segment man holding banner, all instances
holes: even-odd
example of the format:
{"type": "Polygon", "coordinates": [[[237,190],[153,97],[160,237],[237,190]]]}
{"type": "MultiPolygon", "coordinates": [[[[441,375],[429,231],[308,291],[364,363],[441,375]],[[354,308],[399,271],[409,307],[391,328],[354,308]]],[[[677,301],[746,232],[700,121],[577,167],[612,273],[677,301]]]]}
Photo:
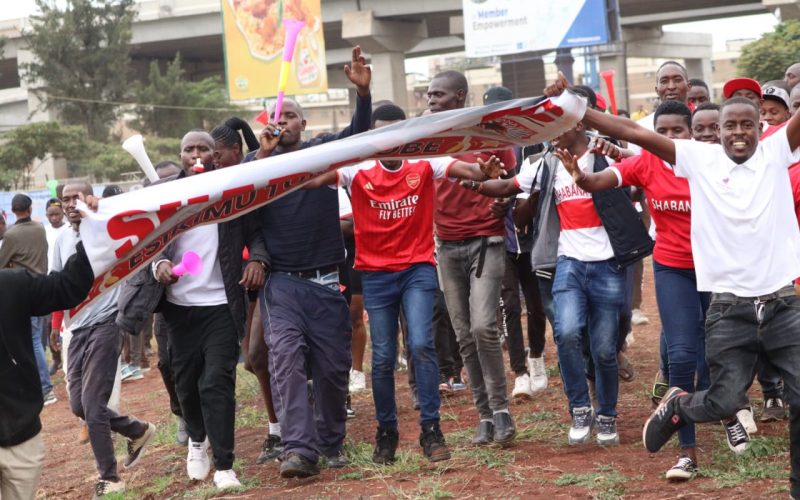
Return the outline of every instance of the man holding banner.
{"type": "MultiPolygon", "coordinates": [[[[322,187],[317,189],[295,191],[261,209],[258,213],[271,261],[271,268],[261,301],[265,340],[269,350],[269,364],[274,401],[282,429],[284,455],[280,470],[281,477],[307,477],[319,474],[318,460],[323,454],[329,467],[344,466],[347,460],[341,455],[345,434],[346,412],[345,407],[351,358],[351,326],[348,306],[340,290],[338,268],[345,260],[344,245],[338,218],[338,196],[336,190],[322,187]],[[314,407],[309,404],[307,381],[313,377],[314,407]]],[[[354,47],[350,65],[345,65],[345,73],[357,90],[356,110],[351,124],[339,134],[306,141],[300,140],[306,124],[300,104],[287,99],[279,116],[274,116],[260,137],[262,147],[245,161],[293,152],[370,130],[371,121],[370,70],[358,47],[354,47]],[[273,136],[276,126],[281,128],[278,136],[273,136]]]]}

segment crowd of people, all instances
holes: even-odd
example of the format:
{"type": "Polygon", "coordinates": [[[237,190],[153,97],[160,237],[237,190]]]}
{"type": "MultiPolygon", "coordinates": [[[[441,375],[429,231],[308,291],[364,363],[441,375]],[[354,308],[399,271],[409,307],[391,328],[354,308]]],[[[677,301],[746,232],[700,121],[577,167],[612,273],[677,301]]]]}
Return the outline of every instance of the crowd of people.
{"type": "MultiPolygon", "coordinates": [[[[257,377],[269,422],[257,464],[278,460],[281,478],[308,477],[349,464],[344,448],[347,419],[356,413],[350,395],[368,389],[363,364],[367,342],[371,342],[371,382],[376,428],[372,460],[379,465],[394,463],[399,443],[395,369],[406,363],[422,453],[432,463],[452,457],[440,425],[442,398],[469,388],[474,406],[474,446],[513,446],[517,432],[509,400],[534,398],[550,384],[544,358],[547,322],[551,325],[570,426],[565,440],[571,445],[618,446],[617,410],[620,382],[634,379],[635,371],[625,352],[633,340],[632,325],[650,322],[641,310],[644,260],[651,255],[661,327],[659,369],[650,397],[655,410],[643,427],[644,446],[658,452],[677,432],[680,454],[676,463],[665,466],[667,480],[689,481],[699,470],[694,424],[719,421],[732,453],[743,453],[757,427],[747,389],[758,379],[765,400],[759,421],[784,420],[790,409],[791,497],[800,499],[800,343],[792,333],[800,321],[800,303],[792,282],[800,275],[800,85],[800,63],[787,69],[785,80],[764,82],[739,77],[724,84],[722,105],[713,104],[707,83],[691,78],[680,62],[668,61],[656,70],[657,109],[634,120],[606,112],[603,98],[588,87],[571,85],[561,76],[544,91],[548,97],[572,91],[588,102],[584,120],[546,144],[422,160],[372,160],[318,176],[297,190],[238,219],[197,227],[177,237],[146,269],[100,297],[77,321],[64,325],[64,312],[85,299],[94,276],[81,241],[79,199],[91,208],[122,191],[111,185],[97,198],[89,182],[69,181],[46,206],[46,224],[31,220],[32,198],[20,193],[12,199],[13,226],[0,217],[0,269],[0,324],[0,497],[34,498],[45,454],[39,412],[56,401],[51,376],[63,368],[71,412],[81,420],[97,466],[96,498],[126,489],[119,471],[135,467],[156,435],[156,426],[120,412],[120,382],[144,377],[151,334],[157,341],[158,365],[177,424],[176,441],[187,448],[186,476],[202,482],[211,474],[219,491],[241,486],[233,467],[236,371],[239,360],[257,377]],[[198,275],[178,275],[172,270],[187,250],[198,253],[204,264],[198,275]],[[127,453],[118,466],[111,432],[127,438],[127,453]],[[507,387],[504,342],[514,376],[513,388],[507,387]]],[[[304,109],[290,98],[258,135],[240,118],[230,119],[210,131],[192,130],[183,135],[179,160],[157,163],[158,184],[304,149],[407,120],[405,111],[390,101],[372,102],[370,69],[357,46],[344,72],[357,91],[354,116],[345,130],[304,140],[304,109]]],[[[465,75],[447,70],[430,80],[426,114],[464,108],[469,100],[465,75]]],[[[496,86],[483,95],[483,105],[513,99],[510,90],[496,86]]]]}

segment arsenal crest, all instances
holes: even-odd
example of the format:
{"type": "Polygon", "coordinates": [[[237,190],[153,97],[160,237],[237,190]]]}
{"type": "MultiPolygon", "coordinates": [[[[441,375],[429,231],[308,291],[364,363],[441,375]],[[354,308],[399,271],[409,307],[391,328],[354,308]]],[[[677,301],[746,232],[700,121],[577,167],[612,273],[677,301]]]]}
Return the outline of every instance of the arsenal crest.
{"type": "Polygon", "coordinates": [[[406,176],[406,181],[409,186],[413,189],[415,189],[419,186],[420,182],[420,174],[416,173],[411,173],[406,176]]]}

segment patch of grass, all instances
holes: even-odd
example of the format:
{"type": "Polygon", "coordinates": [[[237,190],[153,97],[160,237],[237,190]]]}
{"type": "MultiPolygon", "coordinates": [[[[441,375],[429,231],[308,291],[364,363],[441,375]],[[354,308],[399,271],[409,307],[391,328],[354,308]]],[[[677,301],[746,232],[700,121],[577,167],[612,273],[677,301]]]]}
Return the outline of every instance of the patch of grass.
{"type": "Polygon", "coordinates": [[[363,479],[364,475],[361,471],[353,471],[355,472],[351,472],[342,474],[336,476],[336,480],[358,480],[363,479]]]}
{"type": "Polygon", "coordinates": [[[239,401],[250,401],[260,399],[261,395],[258,380],[253,374],[245,370],[244,366],[241,362],[237,367],[236,400],[239,401]]]}
{"type": "Polygon", "coordinates": [[[420,471],[425,460],[422,454],[416,450],[410,452],[400,451],[397,453],[395,463],[390,465],[383,465],[375,464],[372,460],[372,456],[373,446],[369,443],[356,443],[349,440],[345,442],[344,452],[350,461],[352,467],[361,470],[364,478],[373,477],[381,477],[398,475],[403,474],[416,473],[420,471]]]}
{"type": "Polygon", "coordinates": [[[176,479],[171,475],[167,475],[165,476],[160,476],[151,481],[147,488],[146,487],[145,492],[155,495],[159,495],[169,487],[176,479]]]}
{"type": "Polygon", "coordinates": [[[563,438],[565,431],[565,425],[560,422],[559,414],[553,412],[546,411],[528,414],[518,417],[517,434],[517,440],[529,440],[543,442],[556,445],[563,444],[563,438]]]}
{"type": "Polygon", "coordinates": [[[560,368],[558,364],[559,363],[557,363],[547,366],[546,367],[546,371],[549,379],[550,378],[554,378],[552,377],[560,378],[560,368]]]}
{"type": "Polygon", "coordinates": [[[445,435],[446,441],[450,447],[457,447],[464,446],[470,444],[472,438],[475,433],[474,429],[469,428],[461,430],[448,433],[445,435]]]}
{"type": "Polygon", "coordinates": [[[266,413],[262,408],[254,406],[248,405],[237,408],[235,419],[235,429],[248,428],[263,428],[267,426],[268,422],[268,418],[266,413]]]}
{"type": "Polygon", "coordinates": [[[400,498],[411,500],[432,499],[443,499],[456,498],[453,493],[445,489],[449,482],[442,483],[440,480],[425,479],[418,482],[416,489],[407,491],[397,487],[389,486],[388,491],[391,497],[400,498]]]}
{"type": "Polygon", "coordinates": [[[479,447],[458,448],[453,451],[453,456],[463,460],[474,462],[477,466],[486,467],[490,469],[501,468],[514,460],[514,453],[494,446],[477,446],[479,447]]]}
{"type": "Polygon", "coordinates": [[[167,421],[159,423],[157,427],[156,435],[153,443],[158,446],[172,445],[175,444],[175,439],[177,428],[177,420],[170,415],[167,421]]]}
{"type": "Polygon", "coordinates": [[[553,482],[557,486],[575,486],[588,489],[592,496],[599,499],[616,499],[622,497],[625,492],[625,483],[634,479],[626,476],[611,466],[602,464],[596,464],[595,471],[581,474],[569,473],[563,474],[553,482]]]}
{"type": "Polygon", "coordinates": [[[714,479],[713,489],[728,488],[737,486],[752,480],[767,479],[787,479],[789,475],[788,468],[788,439],[784,437],[759,436],[751,438],[750,446],[746,452],[740,455],[734,455],[728,448],[724,438],[719,439],[713,453],[713,458],[707,466],[701,467],[699,475],[714,479]]]}
{"type": "Polygon", "coordinates": [[[455,421],[455,422],[459,421],[459,419],[457,415],[453,413],[449,412],[440,412],[440,420],[443,421],[455,421]]]}

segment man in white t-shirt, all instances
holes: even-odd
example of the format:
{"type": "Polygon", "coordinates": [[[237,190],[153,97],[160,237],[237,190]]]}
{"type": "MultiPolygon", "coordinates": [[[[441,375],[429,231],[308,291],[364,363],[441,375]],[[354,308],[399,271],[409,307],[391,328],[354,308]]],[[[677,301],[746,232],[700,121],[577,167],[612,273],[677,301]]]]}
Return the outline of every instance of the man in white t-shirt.
{"type": "MultiPolygon", "coordinates": [[[[791,496],[800,499],[800,364],[800,341],[796,334],[800,321],[800,299],[795,294],[792,282],[800,273],[800,232],[794,210],[788,167],[800,159],[800,115],[795,115],[784,128],[759,143],[759,113],[756,105],[747,99],[734,97],[724,103],[720,112],[721,146],[685,140],[672,140],[646,130],[627,120],[588,111],[583,119],[602,132],[622,139],[636,142],[674,166],[676,175],[688,179],[692,195],[691,240],[699,290],[713,292],[706,322],[706,356],[709,364],[711,384],[708,390],[688,394],[678,388],[671,388],[643,428],[643,443],[650,452],[658,451],[686,422],[707,422],[730,418],[748,402],[746,393],[759,355],[770,361],[783,376],[790,413],[791,496]]],[[[549,96],[558,94],[569,85],[561,74],[559,80],[544,91],[549,96]]]]}

